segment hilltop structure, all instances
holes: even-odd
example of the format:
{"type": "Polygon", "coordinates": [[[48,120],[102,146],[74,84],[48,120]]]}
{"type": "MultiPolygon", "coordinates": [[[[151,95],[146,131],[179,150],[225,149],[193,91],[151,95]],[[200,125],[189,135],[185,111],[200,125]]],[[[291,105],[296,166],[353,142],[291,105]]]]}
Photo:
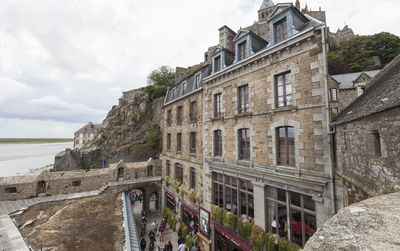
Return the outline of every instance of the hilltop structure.
{"type": "Polygon", "coordinates": [[[80,148],[85,144],[94,139],[98,133],[101,128],[102,128],[102,124],[94,124],[91,122],[89,122],[89,123],[78,130],[74,133],[74,149],[78,150],[80,148]]]}

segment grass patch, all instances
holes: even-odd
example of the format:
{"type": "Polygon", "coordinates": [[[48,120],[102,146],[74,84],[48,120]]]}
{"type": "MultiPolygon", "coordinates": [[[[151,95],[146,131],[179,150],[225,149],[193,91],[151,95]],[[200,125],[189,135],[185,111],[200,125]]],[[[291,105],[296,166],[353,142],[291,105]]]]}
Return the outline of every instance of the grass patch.
{"type": "Polygon", "coordinates": [[[48,143],[54,143],[69,142],[73,142],[73,138],[0,138],[0,144],[11,144],[22,143],[29,144],[48,143]]]}

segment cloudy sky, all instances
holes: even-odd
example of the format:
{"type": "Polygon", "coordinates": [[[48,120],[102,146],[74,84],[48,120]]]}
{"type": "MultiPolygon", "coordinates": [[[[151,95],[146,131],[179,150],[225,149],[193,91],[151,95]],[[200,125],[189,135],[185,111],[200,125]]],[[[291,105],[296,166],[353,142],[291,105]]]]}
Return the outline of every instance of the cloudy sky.
{"type": "MultiPolygon", "coordinates": [[[[257,18],[257,11],[263,0],[172,0],[168,1],[156,0],[35,0],[0,0],[0,137],[73,137],[73,132],[90,121],[100,124],[112,106],[117,103],[122,91],[146,86],[146,77],[151,70],[163,65],[176,66],[188,66],[201,62],[208,47],[218,43],[218,28],[225,24],[235,30],[252,24],[257,18]]],[[[373,34],[384,30],[400,36],[398,12],[400,8],[400,0],[307,0],[308,7],[315,10],[320,6],[327,11],[327,21],[332,31],[347,24],[358,34],[373,34]]],[[[303,8],[306,2],[300,1],[303,8]]],[[[289,2],[286,0],[273,2],[289,2]]]]}

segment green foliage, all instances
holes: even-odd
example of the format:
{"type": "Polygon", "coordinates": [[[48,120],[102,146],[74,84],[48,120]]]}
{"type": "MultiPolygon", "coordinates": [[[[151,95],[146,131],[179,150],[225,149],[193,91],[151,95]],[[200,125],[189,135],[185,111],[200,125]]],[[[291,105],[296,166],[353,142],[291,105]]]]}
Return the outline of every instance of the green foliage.
{"type": "Polygon", "coordinates": [[[218,207],[216,207],[216,220],[219,224],[223,224],[224,216],[224,210],[222,208],[218,207]]]}
{"type": "Polygon", "coordinates": [[[268,251],[277,251],[276,245],[275,242],[275,238],[272,234],[268,233],[266,233],[264,237],[265,250],[268,251]]]}
{"type": "Polygon", "coordinates": [[[285,238],[279,238],[278,241],[278,245],[279,251],[296,251],[300,249],[300,247],[294,243],[292,243],[288,242],[285,238]]]}
{"type": "Polygon", "coordinates": [[[261,251],[263,250],[264,242],[264,232],[259,226],[255,225],[253,225],[250,237],[250,243],[252,247],[252,251],[261,251]]]}
{"type": "Polygon", "coordinates": [[[179,195],[183,200],[184,191],[184,187],[182,183],[179,187],[179,195]]]}
{"type": "Polygon", "coordinates": [[[160,146],[161,138],[161,137],[158,131],[154,131],[152,132],[151,132],[147,139],[147,143],[153,148],[151,149],[156,149],[160,146]]]}
{"type": "Polygon", "coordinates": [[[192,247],[194,243],[193,238],[191,235],[184,235],[182,236],[186,236],[185,239],[185,243],[189,250],[191,250],[192,247]]]}
{"type": "Polygon", "coordinates": [[[247,222],[244,224],[245,236],[246,238],[250,238],[252,232],[253,226],[255,224],[249,223],[251,222],[247,222]]]}
{"type": "Polygon", "coordinates": [[[238,223],[237,227],[237,231],[240,237],[244,238],[245,237],[246,237],[245,223],[241,220],[239,220],[238,223]]]}
{"type": "Polygon", "coordinates": [[[165,185],[168,187],[170,184],[170,177],[168,176],[166,176],[165,181],[165,185]]]}
{"type": "Polygon", "coordinates": [[[167,219],[171,218],[170,217],[173,213],[168,207],[164,207],[163,210],[163,217],[165,217],[167,219]]]}
{"type": "Polygon", "coordinates": [[[180,228],[182,232],[182,236],[184,236],[184,237],[188,235],[189,233],[188,226],[183,222],[180,223],[180,228]]]}
{"type": "Polygon", "coordinates": [[[389,194],[397,192],[398,191],[394,188],[392,188],[382,191],[382,194],[389,194]]]}
{"type": "Polygon", "coordinates": [[[376,56],[380,59],[382,66],[384,66],[400,53],[400,38],[393,34],[386,32],[382,32],[377,34],[368,36],[356,36],[337,45],[333,40],[329,40],[330,51],[328,54],[329,74],[338,74],[347,73],[348,67],[351,72],[366,71],[376,69],[375,62],[373,57],[376,56]]]}
{"type": "Polygon", "coordinates": [[[235,214],[230,213],[228,216],[228,218],[227,225],[226,225],[229,229],[236,230],[238,223],[239,219],[238,218],[235,214]]]}
{"type": "Polygon", "coordinates": [[[215,221],[216,221],[217,217],[217,206],[213,204],[211,206],[211,219],[215,221]]]}
{"type": "Polygon", "coordinates": [[[137,122],[137,121],[139,117],[139,113],[137,109],[134,109],[132,112],[130,117],[131,121],[137,122]]]}
{"type": "Polygon", "coordinates": [[[196,190],[193,188],[192,188],[189,190],[188,197],[192,202],[194,202],[196,201],[196,190]]]}
{"type": "Polygon", "coordinates": [[[229,217],[232,213],[226,210],[224,210],[223,215],[223,222],[224,226],[229,228],[229,217]]]}
{"type": "Polygon", "coordinates": [[[159,68],[154,70],[149,74],[147,78],[148,86],[145,87],[145,91],[151,96],[154,98],[156,98],[164,96],[167,90],[167,88],[173,86],[175,82],[175,71],[171,68],[167,66],[162,66],[159,68]]]}

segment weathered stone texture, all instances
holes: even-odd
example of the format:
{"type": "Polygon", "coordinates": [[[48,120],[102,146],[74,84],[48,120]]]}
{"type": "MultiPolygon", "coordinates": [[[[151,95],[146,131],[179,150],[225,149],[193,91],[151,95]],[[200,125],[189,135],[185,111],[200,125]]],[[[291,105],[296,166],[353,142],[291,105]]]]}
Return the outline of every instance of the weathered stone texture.
{"type": "Polygon", "coordinates": [[[384,251],[400,249],[400,243],[399,239],[400,231],[400,193],[386,195],[375,197],[361,202],[348,207],[344,208],[318,228],[317,232],[312,236],[303,249],[305,251],[330,250],[334,251],[345,250],[380,250],[384,251]]]}
{"type": "MultiPolygon", "coordinates": [[[[391,110],[360,119],[349,123],[341,124],[337,126],[336,140],[337,150],[337,170],[340,175],[351,183],[358,187],[369,196],[374,196],[379,194],[383,191],[395,188],[400,189],[400,130],[400,108],[396,108],[391,110]],[[379,133],[380,154],[376,152],[373,133],[379,133]]],[[[356,189],[349,187],[350,190],[356,191],[356,189]]]]}

